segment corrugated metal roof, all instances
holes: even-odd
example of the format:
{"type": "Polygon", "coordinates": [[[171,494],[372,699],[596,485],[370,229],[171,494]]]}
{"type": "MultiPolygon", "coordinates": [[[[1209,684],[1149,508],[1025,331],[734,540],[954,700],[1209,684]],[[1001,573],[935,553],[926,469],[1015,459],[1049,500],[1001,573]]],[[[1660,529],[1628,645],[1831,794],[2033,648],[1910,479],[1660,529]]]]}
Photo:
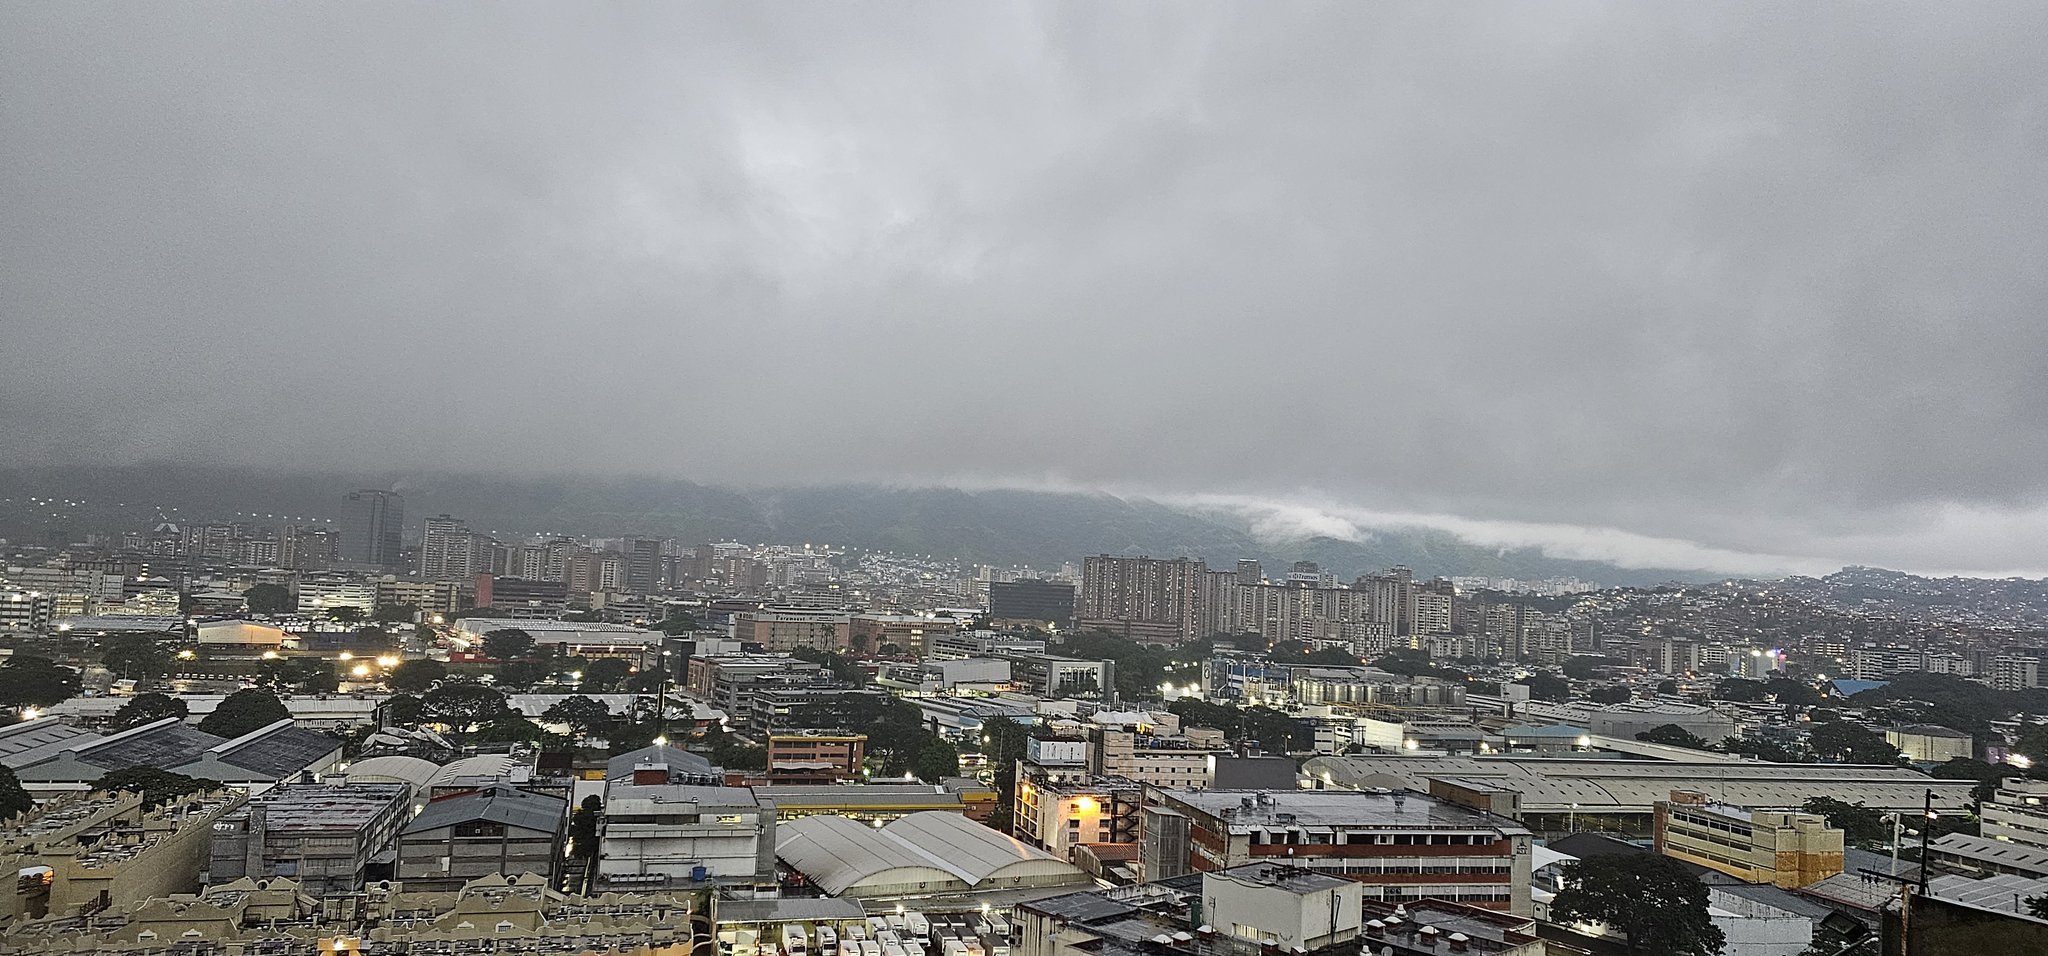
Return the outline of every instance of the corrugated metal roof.
{"type": "Polygon", "coordinates": [[[552,833],[560,830],[567,813],[567,801],[545,795],[530,793],[505,786],[495,786],[479,791],[444,797],[431,801],[402,830],[408,834],[471,822],[492,822],[529,831],[552,833]]]}
{"type": "Polygon", "coordinates": [[[1007,881],[1054,883],[1085,878],[1078,869],[1046,853],[953,813],[931,811],[908,815],[878,829],[838,816],[814,816],[779,824],[777,855],[834,895],[870,885],[924,884],[925,892],[946,892],[1007,881]]]}

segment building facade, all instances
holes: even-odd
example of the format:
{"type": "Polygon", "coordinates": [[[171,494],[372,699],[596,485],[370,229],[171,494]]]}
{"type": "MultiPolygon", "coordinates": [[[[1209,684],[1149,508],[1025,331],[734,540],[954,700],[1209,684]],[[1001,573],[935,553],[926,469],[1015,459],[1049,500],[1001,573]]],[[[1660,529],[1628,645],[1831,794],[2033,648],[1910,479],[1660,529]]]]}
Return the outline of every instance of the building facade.
{"type": "Polygon", "coordinates": [[[1148,880],[1190,871],[1205,872],[1263,862],[1280,862],[1365,884],[1364,898],[1394,902],[1433,898],[1526,915],[1532,911],[1531,885],[1532,833],[1517,822],[1412,792],[1147,790],[1141,826],[1141,868],[1148,880]]]}
{"type": "Polygon", "coordinates": [[[1769,884],[1788,889],[1807,886],[1844,871],[1844,835],[1819,815],[1799,812],[1755,810],[1712,802],[1700,791],[1673,791],[1670,800],[1657,803],[1654,836],[1659,853],[1714,869],[1751,883],[1769,884]]]}
{"type": "Polygon", "coordinates": [[[1099,555],[1084,560],[1076,628],[1085,631],[1102,631],[1146,643],[1181,644],[1200,636],[1200,590],[1208,571],[1201,560],[1099,555]]]}
{"type": "Polygon", "coordinates": [[[1981,835],[1985,838],[2009,842],[2048,850],[2048,782],[2016,777],[2009,777],[2002,780],[1990,799],[1980,804],[1981,835]]]}

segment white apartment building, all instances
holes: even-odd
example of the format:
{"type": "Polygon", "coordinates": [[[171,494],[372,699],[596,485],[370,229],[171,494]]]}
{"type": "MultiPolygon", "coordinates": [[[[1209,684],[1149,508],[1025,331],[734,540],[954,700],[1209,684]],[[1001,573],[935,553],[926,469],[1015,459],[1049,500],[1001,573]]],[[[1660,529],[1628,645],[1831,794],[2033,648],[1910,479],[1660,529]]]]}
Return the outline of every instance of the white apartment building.
{"type": "Polygon", "coordinates": [[[664,764],[635,768],[633,777],[608,784],[600,835],[602,846],[598,874],[600,887],[622,889],[637,886],[671,886],[703,879],[747,883],[772,879],[774,871],[776,811],[773,802],[748,788],[666,785],[668,769],[664,764]]]}
{"type": "Polygon", "coordinates": [[[2048,781],[2035,781],[2024,778],[2011,777],[2003,779],[1991,798],[1980,805],[1981,834],[1984,838],[2009,842],[2048,850],[2048,781]]]}
{"type": "Polygon", "coordinates": [[[2032,657],[2017,655],[1998,655],[1992,661],[1992,684],[1998,690],[2018,690],[2040,687],[2040,661],[2032,657]]]}
{"type": "Polygon", "coordinates": [[[348,606],[358,608],[367,616],[376,605],[376,583],[366,581],[328,579],[310,579],[299,582],[297,608],[301,615],[322,615],[332,608],[348,606]]]}

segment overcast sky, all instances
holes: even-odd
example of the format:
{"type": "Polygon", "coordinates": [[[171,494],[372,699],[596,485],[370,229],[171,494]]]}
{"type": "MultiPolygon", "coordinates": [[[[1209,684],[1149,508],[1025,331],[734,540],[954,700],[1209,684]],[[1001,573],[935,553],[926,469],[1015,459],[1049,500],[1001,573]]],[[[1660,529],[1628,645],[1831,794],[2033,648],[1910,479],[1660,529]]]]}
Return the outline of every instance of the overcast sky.
{"type": "Polygon", "coordinates": [[[1355,534],[1406,521],[1592,556],[1810,570],[1854,561],[1930,571],[2048,572],[2048,4],[955,4],[402,5],[0,4],[0,443],[11,461],[227,460],[295,468],[360,465],[640,473],[772,485],[863,480],[1113,489],[1242,510],[1273,526],[1355,534]]]}

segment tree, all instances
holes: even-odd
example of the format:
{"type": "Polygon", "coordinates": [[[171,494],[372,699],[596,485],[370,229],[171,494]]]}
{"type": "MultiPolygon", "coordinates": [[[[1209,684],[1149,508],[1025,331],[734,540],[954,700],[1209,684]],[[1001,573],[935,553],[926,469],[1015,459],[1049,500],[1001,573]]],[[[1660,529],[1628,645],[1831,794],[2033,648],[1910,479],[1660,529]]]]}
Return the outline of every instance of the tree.
{"type": "Polygon", "coordinates": [[[421,698],[420,720],[424,723],[441,724],[458,729],[462,729],[491,722],[509,710],[505,695],[495,690],[478,684],[453,683],[440,685],[421,698]]]}
{"type": "Polygon", "coordinates": [[[1974,792],[1974,798],[1981,803],[1992,801],[2003,778],[2024,776],[2019,768],[2003,763],[1995,765],[1972,758],[1957,757],[1935,766],[1928,772],[1937,779],[1973,780],[1979,785],[1974,792]]]}
{"type": "Polygon", "coordinates": [[[274,615],[290,613],[297,608],[288,588],[275,583],[261,583],[253,586],[243,592],[246,607],[250,613],[260,615],[274,615]]]}
{"type": "Polygon", "coordinates": [[[959,776],[960,762],[958,750],[953,744],[935,736],[916,754],[912,771],[919,779],[929,783],[939,783],[943,778],[959,776]]]}
{"type": "Polygon", "coordinates": [[[715,749],[712,755],[716,764],[722,768],[738,770],[766,770],[766,748],[761,746],[750,746],[731,743],[715,749]]]}
{"type": "Polygon", "coordinates": [[[1676,681],[1671,679],[1667,679],[1659,682],[1656,687],[1656,693],[1663,695],[1676,695],[1679,691],[1679,687],[1676,681]]]}
{"type": "Polygon", "coordinates": [[[389,724],[402,727],[414,727],[418,724],[421,706],[421,699],[413,694],[399,693],[392,696],[387,703],[387,720],[389,724]]]}
{"type": "Polygon", "coordinates": [[[1633,699],[1633,692],[1623,684],[1604,684],[1590,688],[1587,693],[1587,698],[1591,701],[1598,703],[1623,703],[1633,699]]]}
{"type": "Polygon", "coordinates": [[[1460,671],[1435,665],[1427,651],[1414,648],[1395,648],[1385,655],[1370,661],[1371,667],[1406,676],[1422,676],[1453,680],[1461,680],[1466,676],[1460,671]]]}
{"type": "Polygon", "coordinates": [[[1845,721],[1838,721],[1817,725],[1808,735],[1808,747],[1816,758],[1826,761],[1857,764],[1874,764],[1895,765],[1901,762],[1902,756],[1898,749],[1890,744],[1878,733],[1845,721]]]}
{"type": "Polygon", "coordinates": [[[402,623],[409,623],[415,621],[419,615],[419,608],[413,604],[395,604],[379,606],[373,613],[372,620],[379,622],[402,623]]]}
{"type": "Polygon", "coordinates": [[[448,670],[446,663],[430,659],[405,660],[389,672],[385,682],[394,690],[415,694],[427,691],[447,676],[448,670]]]}
{"type": "Polygon", "coordinates": [[[159,693],[143,693],[132,698],[121,706],[113,716],[110,727],[117,732],[168,718],[184,719],[189,716],[189,709],[182,699],[159,693]]]}
{"type": "Polygon", "coordinates": [[[1675,724],[1665,724],[1637,734],[1636,739],[1641,741],[1700,750],[1707,750],[1709,746],[1706,741],[1675,724]]]}
{"type": "Polygon", "coordinates": [[[101,791],[122,791],[143,794],[145,808],[155,808],[187,795],[219,789],[222,785],[219,781],[192,777],[153,767],[136,766],[106,772],[94,784],[94,789],[101,791]]]}
{"type": "Polygon", "coordinates": [[[1532,699],[1549,702],[1564,702],[1570,698],[1570,684],[1564,678],[1545,672],[1537,672],[1515,682],[1529,686],[1532,699]]]}
{"type": "Polygon", "coordinates": [[[2019,735],[2016,742],[2015,749],[2029,758],[2035,766],[2048,768],[2048,724],[2035,724],[2027,727],[2019,735]]]}
{"type": "Polygon", "coordinates": [[[1801,681],[1780,677],[1775,677],[1765,682],[1764,687],[1765,694],[1779,704],[1794,706],[1815,706],[1821,704],[1822,698],[1818,691],[1812,686],[1801,681]]]}
{"type": "Polygon", "coordinates": [[[530,687],[551,675],[553,671],[551,667],[538,661],[526,660],[508,660],[498,665],[493,672],[495,682],[499,685],[522,690],[530,687]]]}
{"type": "Polygon", "coordinates": [[[587,696],[577,695],[568,697],[549,707],[542,715],[545,720],[568,725],[578,738],[594,735],[601,735],[611,727],[612,715],[605,705],[587,696]]]}
{"type": "Polygon", "coordinates": [[[1561,668],[1565,676],[1573,679],[1584,680],[1591,679],[1603,668],[1621,663],[1599,655],[1576,655],[1565,660],[1561,668]]]}
{"type": "Polygon", "coordinates": [[[80,689],[80,677],[76,671],[59,665],[47,658],[31,654],[15,653],[0,664],[0,709],[17,710],[30,707],[48,707],[75,696],[80,689]]]}
{"type": "Polygon", "coordinates": [[[695,631],[698,626],[697,619],[689,611],[678,608],[670,608],[667,616],[662,623],[660,628],[666,635],[677,636],[695,631]]]}
{"type": "Polygon", "coordinates": [[[226,738],[235,738],[290,717],[289,711],[273,692],[264,688],[245,688],[228,696],[198,724],[198,730],[226,738]]]}
{"type": "Polygon", "coordinates": [[[811,647],[799,647],[790,652],[793,657],[825,667],[836,680],[858,686],[866,683],[867,675],[857,662],[845,655],[811,647]]]}
{"type": "Polygon", "coordinates": [[[1843,831],[1845,842],[1851,846],[1869,849],[1890,844],[1893,828],[1885,822],[1882,813],[1861,803],[1851,803],[1827,796],[1814,796],[1805,801],[1801,808],[1804,812],[1818,814],[1827,819],[1829,825],[1843,831]]]}
{"type": "Polygon", "coordinates": [[[1726,937],[1710,920],[1707,888],[1676,859],[1658,854],[1643,853],[1600,856],[1565,864],[1562,873],[1564,888],[1557,893],[1551,905],[1552,920],[1566,924],[1577,922],[1603,924],[1626,935],[1625,953],[1661,956],[1714,956],[1722,951],[1726,937]]]}
{"type": "Polygon", "coordinates": [[[995,787],[999,797],[991,816],[991,825],[1006,834],[1013,825],[1014,801],[1017,762],[1025,756],[1031,729],[1026,725],[1003,716],[984,721],[982,725],[982,753],[988,766],[992,767],[995,787]]]}
{"type": "Polygon", "coordinates": [[[2028,914],[2037,919],[2048,920],[2048,895],[2028,897],[2025,901],[2028,914]]]}
{"type": "Polygon", "coordinates": [[[661,724],[653,720],[637,720],[613,724],[608,733],[608,739],[610,743],[609,754],[615,756],[644,748],[652,744],[655,737],[661,735],[664,729],[661,724]]]}
{"type": "Polygon", "coordinates": [[[1331,666],[1357,666],[1360,660],[1357,655],[1344,649],[1331,647],[1321,649],[1305,654],[1302,659],[1305,664],[1331,666]]]}
{"type": "Polygon", "coordinates": [[[1722,740],[1720,748],[1727,753],[1747,755],[1763,761],[1783,763],[1794,763],[1805,762],[1805,756],[1771,739],[1756,737],[1731,737],[1722,740]]]}
{"type": "Polygon", "coordinates": [[[111,671],[125,678],[135,680],[163,677],[169,673],[173,660],[172,655],[153,639],[137,636],[120,636],[107,639],[102,648],[101,663],[111,671]]]}
{"type": "Polygon", "coordinates": [[[582,672],[581,684],[587,689],[598,692],[607,692],[617,689],[632,674],[632,666],[626,661],[619,658],[600,658],[582,663],[579,667],[573,668],[582,672]]]}
{"type": "Polygon", "coordinates": [[[35,801],[26,791],[11,768],[0,765],[0,821],[4,821],[33,808],[35,801]]]}
{"type": "Polygon", "coordinates": [[[362,623],[365,617],[363,610],[358,607],[350,605],[341,605],[327,609],[326,614],[329,619],[335,622],[352,626],[362,623]]]}
{"type": "Polygon", "coordinates": [[[339,674],[333,662],[324,659],[307,658],[294,661],[289,682],[302,692],[317,694],[335,693],[339,686],[339,674]]]}
{"type": "Polygon", "coordinates": [[[531,655],[536,642],[527,632],[514,628],[506,628],[489,632],[484,635],[483,649],[486,656],[494,660],[506,660],[523,659],[531,655]]]}
{"type": "Polygon", "coordinates": [[[514,712],[508,711],[482,725],[475,733],[476,740],[488,742],[544,742],[550,736],[546,730],[529,719],[514,712]]]}
{"type": "Polygon", "coordinates": [[[569,826],[570,852],[574,857],[587,860],[595,859],[599,851],[598,820],[602,807],[602,801],[595,793],[586,797],[572,814],[569,826]]]}
{"type": "Polygon", "coordinates": [[[1742,678],[1729,677],[1720,682],[1714,689],[1712,696],[1716,699],[1740,702],[1757,702],[1762,700],[1767,692],[1763,682],[1742,678]]]}

